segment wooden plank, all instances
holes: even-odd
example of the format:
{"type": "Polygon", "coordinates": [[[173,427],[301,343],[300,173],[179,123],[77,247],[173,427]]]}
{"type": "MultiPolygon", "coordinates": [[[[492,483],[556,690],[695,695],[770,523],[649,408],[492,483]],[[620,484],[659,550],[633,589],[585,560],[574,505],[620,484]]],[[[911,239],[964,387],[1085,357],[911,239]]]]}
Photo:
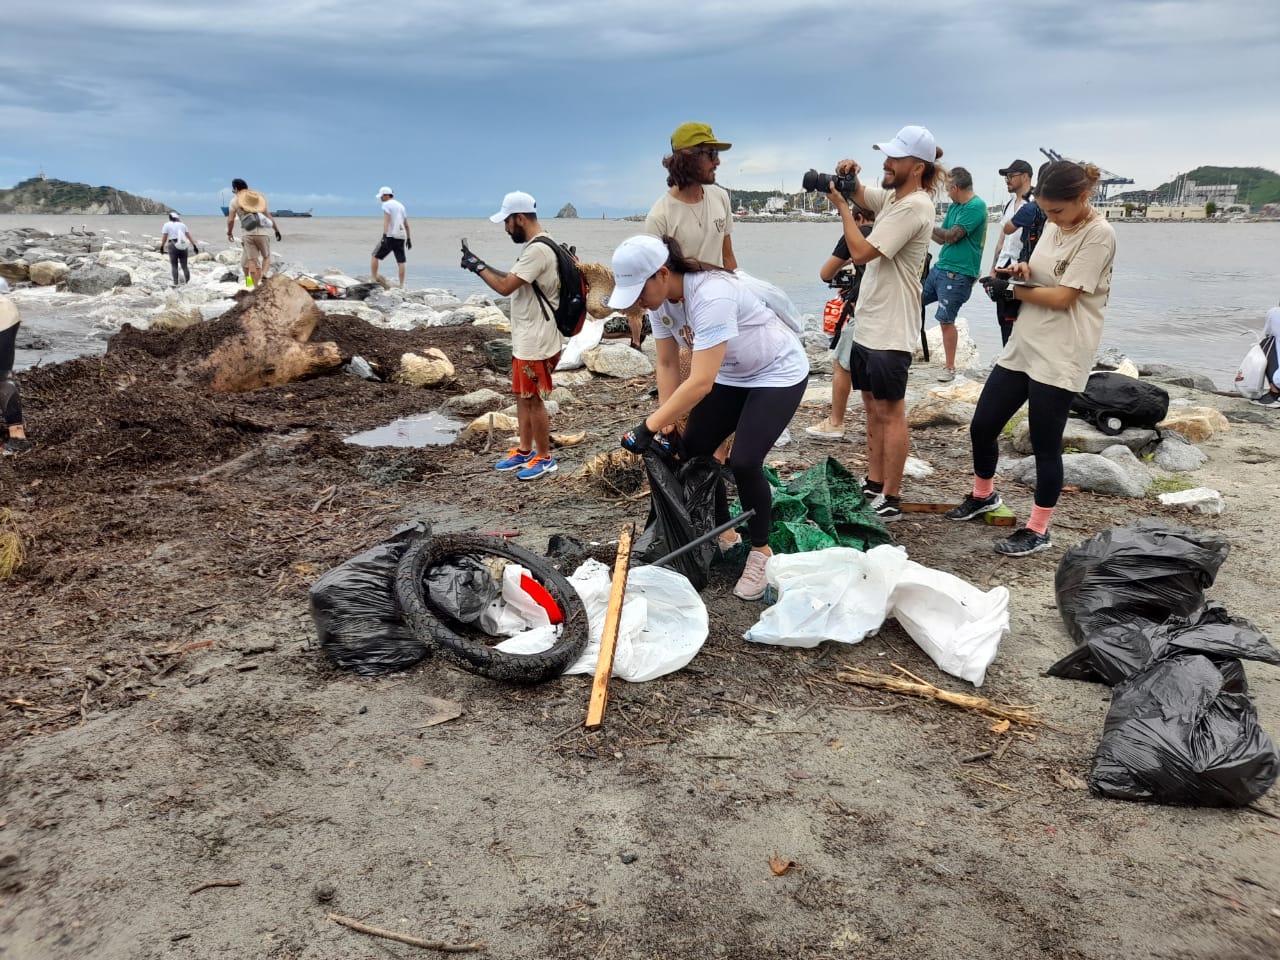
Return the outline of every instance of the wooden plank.
{"type": "Polygon", "coordinates": [[[900,501],[900,509],[905,513],[918,513],[937,514],[944,513],[957,505],[953,503],[932,503],[900,501]]]}
{"type": "Polygon", "coordinates": [[[608,697],[608,683],[612,669],[630,561],[631,546],[634,533],[634,524],[628,523],[621,530],[613,575],[611,592],[604,625],[600,651],[591,694],[586,722],[586,729],[597,729],[602,723],[608,697]]]}

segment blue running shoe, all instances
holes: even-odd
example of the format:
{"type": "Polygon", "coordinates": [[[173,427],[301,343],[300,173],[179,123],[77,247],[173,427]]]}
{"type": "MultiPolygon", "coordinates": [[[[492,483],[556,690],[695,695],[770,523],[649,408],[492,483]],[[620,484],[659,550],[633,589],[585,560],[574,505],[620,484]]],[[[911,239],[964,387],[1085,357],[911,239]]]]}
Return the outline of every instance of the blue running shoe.
{"type": "Polygon", "coordinates": [[[558,465],[555,459],[549,456],[541,456],[531,460],[527,466],[516,474],[516,478],[521,481],[530,481],[538,479],[546,475],[557,471],[558,465]]]}
{"type": "Polygon", "coordinates": [[[530,463],[535,458],[535,451],[522,452],[517,448],[511,448],[506,457],[498,462],[495,466],[496,471],[507,471],[519,469],[530,463]]]}

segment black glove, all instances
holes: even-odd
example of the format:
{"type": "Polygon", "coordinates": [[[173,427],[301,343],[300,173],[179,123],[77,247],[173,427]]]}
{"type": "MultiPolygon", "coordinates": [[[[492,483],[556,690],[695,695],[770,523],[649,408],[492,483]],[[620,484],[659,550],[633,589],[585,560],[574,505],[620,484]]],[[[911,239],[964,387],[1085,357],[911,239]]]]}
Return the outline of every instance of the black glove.
{"type": "Polygon", "coordinates": [[[981,283],[989,298],[994,302],[1015,300],[1014,289],[1010,285],[1009,278],[1005,277],[989,276],[981,278],[981,283]]]}
{"type": "Polygon", "coordinates": [[[279,230],[277,228],[274,232],[275,241],[279,242],[282,241],[282,236],[279,230]]]}
{"type": "Polygon", "coordinates": [[[405,245],[407,249],[412,249],[412,242],[410,238],[406,238],[405,245]]]}
{"type": "Polygon", "coordinates": [[[199,249],[197,245],[192,241],[191,248],[193,253],[199,255],[199,249]]]}
{"type": "Polygon", "coordinates": [[[487,264],[467,249],[464,248],[460,263],[461,268],[477,274],[482,270],[486,268],[487,264]]]}
{"type": "Polygon", "coordinates": [[[648,449],[655,439],[657,432],[647,427],[643,419],[638,425],[623,435],[621,439],[621,446],[630,452],[639,454],[648,449]]]}

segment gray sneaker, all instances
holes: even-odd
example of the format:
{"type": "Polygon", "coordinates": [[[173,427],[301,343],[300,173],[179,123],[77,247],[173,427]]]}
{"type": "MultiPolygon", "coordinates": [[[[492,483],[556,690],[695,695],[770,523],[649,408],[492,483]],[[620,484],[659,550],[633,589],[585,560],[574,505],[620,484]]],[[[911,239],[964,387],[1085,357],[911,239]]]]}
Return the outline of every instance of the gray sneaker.
{"type": "Polygon", "coordinates": [[[1268,392],[1261,397],[1251,400],[1251,404],[1274,409],[1280,409],[1280,394],[1268,392]]]}
{"type": "Polygon", "coordinates": [[[955,521],[965,521],[997,509],[1002,506],[1002,501],[998,493],[993,491],[987,498],[979,498],[970,494],[957,506],[945,512],[945,518],[955,521]]]}
{"type": "Polygon", "coordinates": [[[1039,534],[1025,527],[1017,530],[1006,539],[994,541],[993,548],[995,552],[1008,556],[1024,556],[1037,552],[1049,549],[1051,545],[1051,539],[1048,533],[1039,534]]]}
{"type": "Polygon", "coordinates": [[[954,381],[956,374],[956,369],[949,367],[944,367],[937,377],[938,382],[946,383],[954,381]]]}

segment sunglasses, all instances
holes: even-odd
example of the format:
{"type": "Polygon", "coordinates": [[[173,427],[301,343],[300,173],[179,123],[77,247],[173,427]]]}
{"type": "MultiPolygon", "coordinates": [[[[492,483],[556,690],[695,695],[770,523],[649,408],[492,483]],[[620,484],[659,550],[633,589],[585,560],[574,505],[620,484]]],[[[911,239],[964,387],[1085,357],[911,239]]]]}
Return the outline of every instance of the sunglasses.
{"type": "Polygon", "coordinates": [[[709,159],[718,159],[720,151],[717,149],[702,147],[691,151],[692,155],[703,157],[709,159]]]}

